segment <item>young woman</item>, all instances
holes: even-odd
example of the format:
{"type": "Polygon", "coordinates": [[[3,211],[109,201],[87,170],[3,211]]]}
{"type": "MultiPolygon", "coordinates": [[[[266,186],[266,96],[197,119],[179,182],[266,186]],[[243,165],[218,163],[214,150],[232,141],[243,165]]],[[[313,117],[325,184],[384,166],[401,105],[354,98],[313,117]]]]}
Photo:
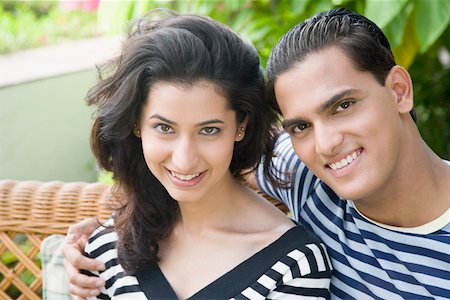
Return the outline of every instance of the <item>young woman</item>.
{"type": "Polygon", "coordinates": [[[301,226],[295,224],[264,199],[240,183],[245,170],[253,170],[263,154],[271,158],[270,129],[277,117],[263,100],[264,82],[257,51],[227,27],[208,18],[160,11],[151,13],[134,24],[119,56],[105,65],[100,80],[88,95],[88,103],[97,107],[91,138],[92,147],[101,167],[113,173],[116,183],[115,192],[120,200],[113,218],[93,232],[85,249],[86,255],[104,262],[107,270],[91,273],[103,278],[106,283],[98,299],[257,299],[291,297],[295,295],[327,297],[331,268],[324,246],[301,226]]]}

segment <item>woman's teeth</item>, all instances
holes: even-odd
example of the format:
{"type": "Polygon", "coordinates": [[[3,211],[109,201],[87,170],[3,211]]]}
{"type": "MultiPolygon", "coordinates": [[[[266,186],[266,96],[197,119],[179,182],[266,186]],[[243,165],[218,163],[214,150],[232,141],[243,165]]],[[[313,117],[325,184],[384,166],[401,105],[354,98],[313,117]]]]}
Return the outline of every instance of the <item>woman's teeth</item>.
{"type": "Polygon", "coordinates": [[[200,175],[200,173],[188,174],[189,175],[179,174],[172,171],[170,171],[171,175],[181,180],[186,181],[192,180],[194,178],[200,175]]]}

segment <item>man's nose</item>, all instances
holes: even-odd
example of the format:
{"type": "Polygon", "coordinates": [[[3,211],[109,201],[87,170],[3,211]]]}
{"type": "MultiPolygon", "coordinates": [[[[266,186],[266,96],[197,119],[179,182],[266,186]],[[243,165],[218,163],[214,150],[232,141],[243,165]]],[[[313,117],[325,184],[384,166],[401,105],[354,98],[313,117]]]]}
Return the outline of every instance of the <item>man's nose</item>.
{"type": "Polygon", "coordinates": [[[341,131],[336,126],[332,126],[332,124],[324,124],[315,124],[314,131],[315,145],[315,149],[316,153],[324,155],[331,156],[335,154],[338,146],[342,144],[343,140],[343,135],[341,131]]]}

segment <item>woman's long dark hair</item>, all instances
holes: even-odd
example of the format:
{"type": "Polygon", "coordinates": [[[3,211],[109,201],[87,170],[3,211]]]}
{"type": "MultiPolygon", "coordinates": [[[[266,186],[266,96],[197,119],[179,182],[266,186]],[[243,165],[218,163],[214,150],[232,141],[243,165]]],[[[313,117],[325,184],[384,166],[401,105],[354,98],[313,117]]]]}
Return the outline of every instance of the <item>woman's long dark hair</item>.
{"type": "Polygon", "coordinates": [[[88,92],[87,103],[97,107],[94,123],[91,134],[91,146],[101,168],[112,172],[116,183],[115,191],[121,200],[116,208],[115,225],[118,235],[118,251],[119,261],[128,274],[134,274],[148,262],[158,262],[158,242],[169,236],[180,214],[178,204],[149,170],[145,162],[140,139],[133,134],[133,124],[139,123],[140,112],[150,87],[155,81],[164,81],[179,84],[191,85],[200,80],[206,80],[214,83],[229,101],[230,108],[236,112],[238,122],[247,117],[248,121],[244,139],[235,144],[232,160],[229,169],[234,176],[240,178],[246,171],[253,170],[258,164],[262,155],[266,155],[265,169],[267,174],[273,146],[271,135],[271,127],[278,117],[264,100],[264,80],[257,51],[234,32],[225,26],[209,18],[158,10],[150,13],[132,24],[129,34],[123,44],[120,56],[108,62],[99,69],[99,82],[88,92]]]}

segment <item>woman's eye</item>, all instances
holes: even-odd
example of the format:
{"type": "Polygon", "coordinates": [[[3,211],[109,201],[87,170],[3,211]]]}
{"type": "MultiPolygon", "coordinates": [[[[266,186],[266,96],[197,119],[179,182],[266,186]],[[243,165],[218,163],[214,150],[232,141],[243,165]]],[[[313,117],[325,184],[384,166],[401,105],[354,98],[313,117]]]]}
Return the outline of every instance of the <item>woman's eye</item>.
{"type": "Polygon", "coordinates": [[[347,109],[352,105],[354,104],[354,101],[347,101],[340,103],[337,108],[336,111],[337,112],[342,111],[347,109]]]}
{"type": "Polygon", "coordinates": [[[207,135],[211,135],[215,134],[219,132],[219,129],[215,127],[207,127],[203,128],[200,132],[202,134],[207,135]]]}
{"type": "Polygon", "coordinates": [[[155,128],[155,129],[160,132],[164,134],[172,133],[173,132],[173,128],[172,130],[171,126],[164,124],[159,124],[153,127],[155,128]]]}

